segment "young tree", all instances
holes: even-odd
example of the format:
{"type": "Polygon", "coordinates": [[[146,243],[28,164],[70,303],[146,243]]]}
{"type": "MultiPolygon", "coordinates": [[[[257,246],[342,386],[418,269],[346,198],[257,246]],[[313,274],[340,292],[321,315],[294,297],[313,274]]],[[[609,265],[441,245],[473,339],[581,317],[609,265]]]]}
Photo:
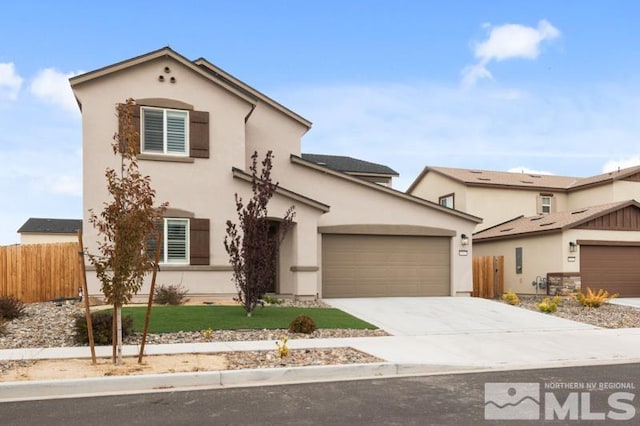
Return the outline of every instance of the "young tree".
{"type": "Polygon", "coordinates": [[[262,169],[258,174],[258,154],[256,150],[251,157],[252,161],[250,168],[252,176],[252,197],[245,205],[241,197],[236,192],[235,197],[236,209],[238,217],[238,225],[227,220],[224,244],[233,268],[233,275],[238,293],[237,299],[243,306],[249,317],[268,289],[269,285],[275,277],[277,265],[274,261],[278,248],[290,227],[295,216],[294,205],[289,208],[282,219],[275,222],[269,220],[267,207],[278,186],[277,182],[273,183],[271,176],[272,162],[272,151],[267,152],[265,158],[261,163],[262,169]]]}
{"type": "Polygon", "coordinates": [[[98,245],[99,255],[89,255],[90,262],[95,266],[97,275],[102,285],[101,289],[108,303],[114,306],[114,351],[113,362],[120,365],[122,358],[122,327],[121,308],[141,289],[145,275],[156,267],[154,260],[148,246],[156,231],[156,226],[168,204],[163,204],[159,207],[154,206],[155,192],[151,187],[150,177],[141,175],[135,155],[139,148],[139,135],[134,124],[133,112],[136,107],[133,99],[128,99],[125,104],[118,104],[116,108],[119,120],[119,132],[114,135],[112,146],[114,155],[120,155],[120,171],[108,167],[105,173],[110,199],[104,203],[103,209],[98,217],[91,209],[89,221],[98,232],[101,239],[98,245]]]}

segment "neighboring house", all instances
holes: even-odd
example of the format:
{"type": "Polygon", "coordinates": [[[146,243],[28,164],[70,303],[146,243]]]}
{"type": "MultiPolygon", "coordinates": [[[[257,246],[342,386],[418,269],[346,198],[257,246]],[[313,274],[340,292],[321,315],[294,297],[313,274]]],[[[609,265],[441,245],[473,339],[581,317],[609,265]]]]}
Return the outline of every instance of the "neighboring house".
{"type": "Polygon", "coordinates": [[[483,223],[478,225],[473,236],[474,255],[505,256],[505,287],[521,293],[534,293],[536,289],[532,282],[549,274],[564,281],[565,285],[585,286],[610,289],[626,296],[640,295],[640,270],[631,259],[640,254],[640,221],[636,219],[638,206],[635,200],[640,198],[640,165],[586,178],[437,167],[426,167],[409,188],[408,193],[483,218],[483,223]]]}
{"type": "Polygon", "coordinates": [[[439,167],[426,167],[407,190],[407,193],[483,218],[483,222],[477,226],[477,232],[520,215],[528,216],[558,212],[617,201],[640,199],[640,165],[616,171],[585,178],[562,176],[439,167]]]}
{"type": "MultiPolygon", "coordinates": [[[[273,176],[280,186],[269,207],[274,227],[289,206],[295,205],[296,218],[277,255],[278,270],[270,291],[299,298],[372,296],[469,295],[472,289],[471,249],[465,243],[481,219],[386,187],[397,173],[386,167],[349,158],[301,154],[301,137],[312,127],[309,121],[205,60],[190,61],[168,47],[71,78],[71,86],[82,111],[83,133],[83,184],[84,240],[90,253],[96,253],[97,235],[87,220],[89,208],[98,211],[107,197],[104,173],[105,167],[117,167],[119,159],[112,155],[111,136],[117,131],[118,119],[114,113],[116,104],[134,97],[138,106],[136,116],[141,136],[138,158],[142,173],[149,175],[159,203],[170,202],[164,221],[165,240],[158,282],[162,284],[184,284],[192,294],[232,294],[236,292],[223,243],[227,219],[236,221],[234,193],[247,199],[251,196],[250,176],[247,172],[251,154],[257,150],[262,159],[268,149],[275,153],[273,176]]],[[[89,273],[89,293],[98,293],[99,285],[95,276],[89,273]]]]}
{"type": "Polygon", "coordinates": [[[538,277],[545,277],[550,273],[559,277],[559,282],[569,286],[589,287],[595,290],[600,288],[629,297],[640,297],[640,204],[633,200],[612,203],[566,211],[527,217],[520,217],[477,233],[473,238],[474,256],[505,256],[504,268],[505,286],[519,293],[533,293],[537,290],[533,282],[538,277]]]}
{"type": "Polygon", "coordinates": [[[27,244],[57,243],[72,242],[78,242],[77,231],[82,228],[82,220],[76,219],[63,219],[41,218],[29,218],[17,231],[20,235],[20,244],[27,244]]]}

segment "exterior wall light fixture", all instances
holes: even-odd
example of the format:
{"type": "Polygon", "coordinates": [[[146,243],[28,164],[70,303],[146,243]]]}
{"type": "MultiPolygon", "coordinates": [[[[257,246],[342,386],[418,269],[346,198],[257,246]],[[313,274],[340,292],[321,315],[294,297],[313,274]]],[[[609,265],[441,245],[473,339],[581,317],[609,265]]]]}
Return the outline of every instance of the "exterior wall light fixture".
{"type": "Polygon", "coordinates": [[[577,251],[577,245],[574,241],[570,241],[569,244],[569,250],[572,254],[573,253],[577,251]]]}
{"type": "Polygon", "coordinates": [[[465,234],[461,234],[461,238],[460,241],[461,245],[465,246],[469,244],[469,237],[465,234]]]}

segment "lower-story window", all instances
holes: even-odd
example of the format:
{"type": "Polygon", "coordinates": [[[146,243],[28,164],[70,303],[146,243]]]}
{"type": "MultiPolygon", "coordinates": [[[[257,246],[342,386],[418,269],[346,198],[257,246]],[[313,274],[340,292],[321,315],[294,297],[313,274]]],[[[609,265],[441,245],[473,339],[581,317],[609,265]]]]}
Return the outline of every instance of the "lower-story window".
{"type": "Polygon", "coordinates": [[[165,219],[164,240],[164,257],[163,259],[164,263],[189,263],[189,255],[188,251],[189,245],[189,219],[165,219]]]}
{"type": "MultiPolygon", "coordinates": [[[[189,264],[189,219],[164,218],[162,225],[163,241],[160,250],[160,263],[179,264],[189,264]]],[[[156,248],[155,241],[150,241],[149,250],[152,254],[156,248]]]]}

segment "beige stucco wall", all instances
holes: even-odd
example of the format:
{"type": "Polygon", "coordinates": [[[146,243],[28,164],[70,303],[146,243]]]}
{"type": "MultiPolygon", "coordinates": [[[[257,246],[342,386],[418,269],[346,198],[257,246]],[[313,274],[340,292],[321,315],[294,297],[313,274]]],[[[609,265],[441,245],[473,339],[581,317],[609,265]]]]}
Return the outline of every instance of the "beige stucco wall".
{"type": "Polygon", "coordinates": [[[454,195],[454,209],[462,211],[469,212],[467,209],[469,205],[466,198],[466,186],[460,183],[435,172],[428,172],[419,183],[415,186],[411,192],[412,195],[437,203],[440,197],[453,193],[454,195]]]}
{"type": "Polygon", "coordinates": [[[638,200],[640,200],[640,182],[624,181],[615,181],[613,184],[613,201],[638,200]]]}
{"type": "Polygon", "coordinates": [[[541,192],[552,193],[555,205],[555,211],[561,211],[566,209],[567,203],[567,199],[566,194],[556,192],[532,190],[500,188],[470,187],[467,190],[467,199],[468,213],[478,216],[483,218],[483,222],[477,226],[476,232],[480,231],[512,219],[522,215],[527,216],[533,216],[537,214],[538,199],[541,192]]]}
{"type": "Polygon", "coordinates": [[[265,102],[259,102],[246,125],[246,170],[248,170],[251,156],[256,150],[262,160],[268,150],[273,151],[274,157],[273,163],[274,172],[289,167],[289,158],[291,154],[300,156],[301,137],[306,133],[307,128],[300,123],[293,120],[265,102]]]}
{"type": "Polygon", "coordinates": [[[536,236],[514,240],[504,240],[481,242],[474,242],[474,256],[504,256],[504,291],[512,290],[522,294],[535,294],[536,288],[532,284],[537,276],[546,277],[547,272],[562,272],[564,259],[566,255],[563,243],[563,236],[559,233],[542,236],[536,236]],[[522,274],[516,274],[515,253],[516,247],[522,247],[523,255],[522,274]]]}
{"type": "Polygon", "coordinates": [[[569,194],[569,201],[567,210],[572,210],[607,203],[614,201],[613,194],[613,185],[609,184],[572,191],[569,194]]]}
{"type": "Polygon", "coordinates": [[[78,238],[76,234],[52,234],[48,233],[44,234],[30,233],[20,233],[20,244],[37,244],[54,243],[58,243],[77,242],[78,238]]]}

